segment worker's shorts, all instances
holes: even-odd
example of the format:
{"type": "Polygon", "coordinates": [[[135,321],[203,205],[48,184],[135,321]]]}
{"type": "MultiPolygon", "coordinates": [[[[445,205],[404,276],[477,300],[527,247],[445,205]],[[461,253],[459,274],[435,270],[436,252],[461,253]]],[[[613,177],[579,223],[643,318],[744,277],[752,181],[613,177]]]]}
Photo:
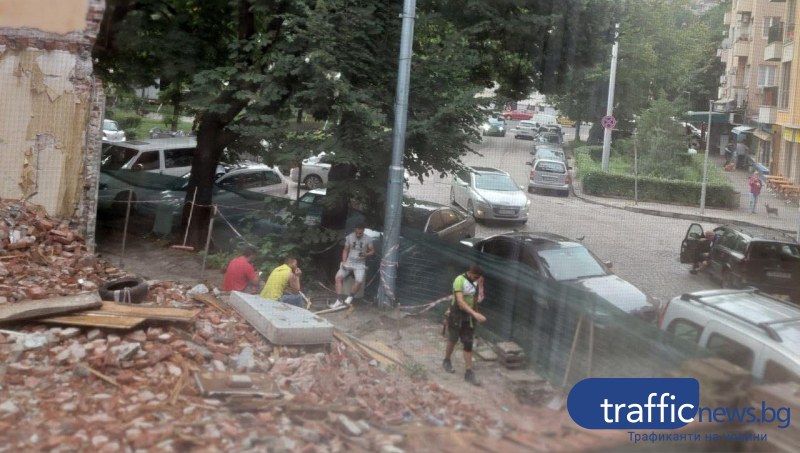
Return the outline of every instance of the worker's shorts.
{"type": "Polygon", "coordinates": [[[341,278],[342,280],[346,278],[352,274],[354,278],[357,283],[363,283],[365,275],[365,268],[363,267],[356,268],[350,267],[345,267],[341,263],[336,275],[336,278],[341,278]]]}
{"type": "Polygon", "coordinates": [[[471,325],[469,317],[464,317],[461,319],[455,316],[448,317],[448,338],[450,343],[455,343],[460,340],[463,345],[464,351],[471,352],[473,348],[475,329],[473,325],[471,325]]]}

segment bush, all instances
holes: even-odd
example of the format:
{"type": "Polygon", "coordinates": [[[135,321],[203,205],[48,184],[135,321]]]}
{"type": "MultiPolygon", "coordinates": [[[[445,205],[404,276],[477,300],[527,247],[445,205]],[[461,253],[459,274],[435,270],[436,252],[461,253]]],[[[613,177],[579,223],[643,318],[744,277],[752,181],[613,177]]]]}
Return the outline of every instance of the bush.
{"type": "MultiPolygon", "coordinates": [[[[681,173],[686,180],[661,178],[648,175],[639,175],[639,200],[671,203],[694,206],[699,204],[702,174],[703,156],[685,154],[671,161],[673,167],[684,162],[688,164],[674,169],[676,173],[681,173]]],[[[602,172],[600,163],[591,157],[592,148],[596,147],[585,146],[575,149],[575,165],[585,193],[595,195],[634,199],[634,177],[630,164],[619,158],[611,160],[608,173],[602,172]]],[[[710,207],[736,208],[739,200],[738,194],[716,167],[709,166],[706,204],[710,207]]]]}

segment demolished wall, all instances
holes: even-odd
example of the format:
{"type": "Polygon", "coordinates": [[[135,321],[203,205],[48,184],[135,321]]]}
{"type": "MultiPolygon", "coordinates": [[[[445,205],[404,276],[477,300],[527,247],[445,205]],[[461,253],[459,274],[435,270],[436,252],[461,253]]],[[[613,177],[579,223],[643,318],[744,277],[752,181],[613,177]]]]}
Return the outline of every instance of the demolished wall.
{"type": "Polygon", "coordinates": [[[91,50],[98,32],[105,4],[102,0],[16,0],[0,4],[0,198],[29,198],[29,202],[40,205],[52,216],[72,221],[87,240],[87,245],[93,249],[102,120],[104,113],[104,100],[101,82],[93,77],[91,50]]]}

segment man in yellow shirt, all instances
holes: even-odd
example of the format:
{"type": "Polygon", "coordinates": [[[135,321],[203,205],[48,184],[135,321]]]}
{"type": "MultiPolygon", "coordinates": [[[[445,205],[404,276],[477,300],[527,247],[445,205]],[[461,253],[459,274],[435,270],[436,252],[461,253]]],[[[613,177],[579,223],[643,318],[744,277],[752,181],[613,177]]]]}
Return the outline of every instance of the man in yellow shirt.
{"type": "Polygon", "coordinates": [[[277,267],[271,272],[263,289],[259,295],[264,298],[282,302],[299,307],[303,307],[304,297],[299,293],[301,288],[300,283],[300,276],[302,273],[298,266],[298,262],[296,258],[292,257],[286,257],[284,264],[277,267]]]}

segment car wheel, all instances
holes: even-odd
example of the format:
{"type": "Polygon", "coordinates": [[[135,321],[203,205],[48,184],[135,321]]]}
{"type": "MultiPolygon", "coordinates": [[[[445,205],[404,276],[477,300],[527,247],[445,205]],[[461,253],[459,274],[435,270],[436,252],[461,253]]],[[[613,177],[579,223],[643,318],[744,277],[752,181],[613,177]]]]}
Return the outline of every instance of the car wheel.
{"type": "Polygon", "coordinates": [[[453,205],[457,205],[456,201],[455,200],[455,195],[454,190],[451,186],[450,195],[450,203],[453,205]]]}
{"type": "Polygon", "coordinates": [[[315,175],[310,175],[303,179],[305,184],[309,190],[312,190],[320,188],[323,186],[323,181],[319,176],[315,175]]]}
{"type": "Polygon", "coordinates": [[[124,302],[137,303],[143,301],[146,297],[148,293],[148,285],[143,278],[124,278],[112,281],[103,285],[98,288],[98,293],[101,299],[107,301],[124,302]]]}
{"type": "Polygon", "coordinates": [[[723,272],[722,279],[722,287],[728,289],[736,289],[738,288],[734,281],[733,273],[727,270],[723,272]]]}

